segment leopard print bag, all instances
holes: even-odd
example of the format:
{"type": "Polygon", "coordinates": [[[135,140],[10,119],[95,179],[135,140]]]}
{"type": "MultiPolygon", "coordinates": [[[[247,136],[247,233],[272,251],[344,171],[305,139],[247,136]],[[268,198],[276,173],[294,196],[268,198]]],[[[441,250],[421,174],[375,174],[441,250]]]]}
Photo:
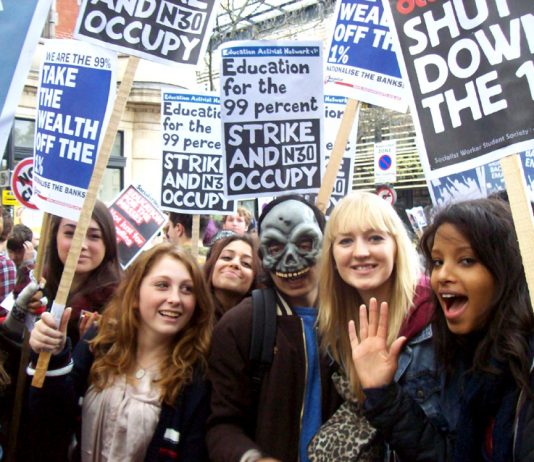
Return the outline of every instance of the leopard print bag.
{"type": "Polygon", "coordinates": [[[351,391],[348,379],[342,373],[334,373],[332,379],[338,392],[345,400],[335,413],[324,423],[308,445],[308,455],[310,462],[375,462],[383,460],[383,446],[375,430],[364,416],[360,406],[351,391]]]}

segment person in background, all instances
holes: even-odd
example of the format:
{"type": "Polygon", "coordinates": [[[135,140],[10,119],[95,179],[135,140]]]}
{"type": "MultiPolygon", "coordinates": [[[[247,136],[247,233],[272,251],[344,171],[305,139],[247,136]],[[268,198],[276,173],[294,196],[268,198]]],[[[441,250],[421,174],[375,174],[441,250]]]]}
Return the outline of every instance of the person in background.
{"type": "Polygon", "coordinates": [[[220,231],[216,221],[212,218],[209,218],[205,228],[202,240],[203,244],[203,246],[208,248],[212,245],[212,241],[214,238],[219,232],[220,231]]]}
{"type": "Polygon", "coordinates": [[[388,346],[386,339],[388,320],[388,304],[371,304],[369,317],[364,306],[360,310],[360,329],[356,329],[353,323],[348,324],[352,349],[352,359],[365,395],[365,415],[395,450],[401,461],[466,461],[519,462],[533,461],[534,452],[534,361],[534,315],[510,207],[504,201],[496,199],[480,199],[453,204],[438,212],[422,237],[420,245],[425,257],[435,297],[436,314],[433,325],[437,361],[441,371],[440,412],[446,419],[447,426],[436,426],[415,401],[393,379],[397,367],[399,353],[405,339],[401,337],[388,346]]]}
{"type": "Polygon", "coordinates": [[[255,288],[261,265],[258,255],[258,244],[251,236],[234,234],[228,237],[220,239],[212,245],[209,255],[203,267],[204,274],[215,303],[215,315],[217,321],[230,309],[238,304],[241,300],[250,295],[251,291],[255,288]]]}
{"type": "MultiPolygon", "coordinates": [[[[193,214],[170,212],[168,220],[166,235],[168,241],[181,247],[190,252],[192,248],[192,238],[193,214]]],[[[201,245],[200,236],[202,236],[207,222],[206,216],[200,214],[199,235],[199,255],[205,257],[207,250],[201,245]]]]}
{"type": "Polygon", "coordinates": [[[339,405],[339,397],[331,384],[330,360],[318,351],[315,327],[318,297],[319,257],[325,219],[323,214],[314,206],[297,195],[287,195],[274,200],[265,207],[258,224],[260,240],[260,252],[269,285],[274,291],[277,306],[264,308],[276,310],[276,327],[273,359],[260,376],[253,375],[254,366],[248,356],[252,335],[252,298],[248,297],[225,313],[215,326],[209,361],[209,377],[212,387],[211,413],[208,423],[207,444],[211,462],[253,462],[260,461],[307,462],[306,448],[312,436],[339,405]]]}
{"type": "Polygon", "coordinates": [[[376,431],[362,415],[363,396],[360,382],[352,361],[352,351],[348,336],[339,334],[345,330],[350,319],[358,325],[358,310],[361,305],[369,305],[371,300],[389,303],[390,321],[387,340],[390,345],[402,334],[409,339],[399,359],[399,367],[395,378],[431,415],[437,407],[439,382],[435,366],[430,323],[433,313],[432,296],[428,278],[423,274],[419,262],[419,257],[403,222],[391,205],[372,192],[353,191],[337,203],[326,226],[321,258],[320,301],[318,328],[323,350],[333,358],[339,367],[334,383],[347,402],[343,405],[353,414],[344,419],[337,415],[329,422],[318,433],[309,449],[314,461],[327,461],[335,459],[340,462],[377,460],[386,447],[376,431]],[[349,426],[349,421],[352,426],[354,445],[348,445],[341,425],[349,426]],[[331,441],[330,453],[323,449],[331,441]],[[352,450],[341,454],[342,449],[352,450]]]}
{"type": "Polygon", "coordinates": [[[33,233],[31,229],[25,225],[21,224],[17,224],[13,228],[8,237],[6,247],[10,259],[13,260],[19,271],[22,266],[29,266],[33,267],[36,257],[36,252],[33,247],[33,233]]]}
{"type": "Polygon", "coordinates": [[[252,215],[246,207],[238,206],[236,215],[224,215],[222,223],[222,230],[229,230],[234,232],[237,234],[245,234],[247,231],[252,221],[252,215]]]}
{"type": "MultiPolygon", "coordinates": [[[[14,262],[1,253],[0,258],[0,268],[1,290],[6,291],[5,296],[12,292],[12,299],[4,302],[10,306],[9,312],[1,308],[4,314],[0,320],[0,451],[9,450],[9,443],[16,453],[16,442],[10,437],[12,429],[11,425],[14,412],[15,394],[17,387],[23,390],[23,385],[18,380],[22,341],[22,336],[27,313],[31,314],[32,320],[35,313],[40,309],[42,304],[39,299],[42,295],[42,287],[37,282],[33,281],[26,286],[27,281],[20,282],[20,288],[16,283],[17,268],[14,262]],[[37,292],[37,302],[30,302],[37,292]]],[[[20,410],[22,428],[26,422],[25,417],[27,413],[25,406],[21,403],[20,410]]],[[[2,215],[0,215],[0,233],[2,225],[2,215]]],[[[29,282],[29,268],[25,275],[29,282]]],[[[17,460],[24,460],[24,457],[16,457],[17,460]]]]}
{"type": "Polygon", "coordinates": [[[1,215],[3,222],[3,226],[2,231],[0,234],[0,255],[4,255],[7,256],[7,251],[6,247],[7,239],[13,227],[13,219],[9,210],[5,209],[0,205],[1,215]]]}
{"type": "Polygon", "coordinates": [[[187,252],[169,243],[163,243],[143,252],[128,269],[124,279],[104,311],[98,327],[93,327],[78,344],[71,359],[66,327],[71,310],[66,308],[58,330],[50,313],[44,313],[32,332],[29,343],[36,354],[46,350],[54,355],[42,390],[32,387],[30,394],[30,410],[36,418],[36,433],[41,461],[67,461],[67,450],[73,429],[81,422],[80,452],[82,461],[160,461],[207,462],[205,442],[205,422],[209,412],[209,390],[205,376],[214,309],[200,267],[187,252]]]}
{"type": "MultiPolygon", "coordinates": [[[[16,281],[16,265],[6,256],[5,251],[0,253],[0,302],[2,302],[14,289],[16,281]]],[[[7,241],[7,235],[4,231],[4,215],[3,209],[0,205],[0,236],[5,236],[7,241]]],[[[5,316],[5,311],[2,307],[2,312],[5,316]]],[[[7,221],[8,225],[9,227],[9,221],[7,221]]]]}
{"type": "MultiPolygon", "coordinates": [[[[97,321],[105,303],[111,298],[121,278],[114,222],[110,213],[104,203],[97,200],[92,215],[88,230],[83,243],[66,304],[72,310],[67,332],[71,342],[74,346],[86,330],[97,321]]],[[[43,292],[48,298],[48,305],[50,309],[57,292],[76,226],[76,222],[56,216],[51,218],[50,239],[48,243],[43,280],[37,281],[28,273],[28,281],[21,281],[22,291],[15,297],[13,306],[5,320],[0,325],[0,344],[8,356],[6,362],[11,384],[17,376],[21,346],[25,327],[31,331],[37,315],[42,310],[47,301],[43,298],[43,292]]],[[[40,457],[39,449],[36,445],[28,444],[21,438],[17,443],[17,460],[47,460],[40,457]]],[[[28,429],[34,429],[33,416],[24,411],[21,434],[27,433],[28,429]]]]}
{"type": "MultiPolygon", "coordinates": [[[[72,311],[67,332],[74,346],[92,322],[96,321],[105,304],[112,296],[120,281],[122,274],[119,262],[115,228],[112,216],[104,203],[97,199],[92,216],[81,250],[70,291],[67,300],[66,306],[71,307],[72,311]]],[[[76,222],[61,217],[53,216],[51,222],[50,239],[48,243],[44,273],[46,281],[46,294],[51,304],[55,299],[76,226],[76,222]]]]}

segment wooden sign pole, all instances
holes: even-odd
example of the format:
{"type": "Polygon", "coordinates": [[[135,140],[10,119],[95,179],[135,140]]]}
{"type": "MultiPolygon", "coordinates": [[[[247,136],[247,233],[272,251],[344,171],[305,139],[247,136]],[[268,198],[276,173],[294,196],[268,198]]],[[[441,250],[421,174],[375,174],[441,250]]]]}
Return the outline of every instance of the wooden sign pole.
{"type": "Polygon", "coordinates": [[[346,106],[331,154],[324,176],[321,183],[321,187],[318,194],[316,204],[319,209],[324,213],[327,209],[330,198],[342,160],[350,133],[352,129],[360,102],[354,99],[349,98],[346,106]]]}
{"type": "MultiPolygon", "coordinates": [[[[110,120],[108,125],[89,185],[87,193],[74,234],[54,303],[60,309],[54,314],[59,325],[60,313],[65,307],[77,264],[81,251],[82,244],[90,222],[98,190],[107,165],[113,144],[126,104],[133,82],[136,70],[139,62],[139,58],[130,56],[119,88],[110,120]]],[[[38,364],[31,384],[38,388],[42,387],[51,355],[47,352],[42,352],[39,356],[38,364]]]]}
{"type": "MultiPolygon", "coordinates": [[[[18,440],[18,434],[20,423],[20,418],[26,383],[26,367],[29,361],[30,352],[29,341],[29,333],[25,327],[17,377],[15,394],[11,419],[9,430],[9,435],[5,459],[7,462],[11,462],[15,460],[16,449],[18,440]]],[[[51,219],[49,214],[44,213],[41,226],[40,243],[33,272],[35,280],[39,281],[42,277],[47,248],[47,244],[49,239],[51,219]]]]}
{"type": "Polygon", "coordinates": [[[503,173],[517,236],[530,295],[531,302],[534,308],[534,222],[533,213],[530,200],[527,193],[527,187],[519,154],[514,155],[503,158],[500,162],[503,173]]]}
{"type": "Polygon", "coordinates": [[[196,258],[194,259],[198,259],[199,252],[199,248],[200,230],[200,215],[196,214],[191,218],[193,218],[192,223],[192,255],[196,258]]]}

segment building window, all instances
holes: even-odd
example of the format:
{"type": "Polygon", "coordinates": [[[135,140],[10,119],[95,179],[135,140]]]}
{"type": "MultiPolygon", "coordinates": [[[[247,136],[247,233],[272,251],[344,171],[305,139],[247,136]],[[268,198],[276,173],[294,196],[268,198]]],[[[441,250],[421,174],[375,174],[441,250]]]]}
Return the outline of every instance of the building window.
{"type": "Polygon", "coordinates": [[[33,146],[35,131],[35,122],[32,120],[24,119],[20,119],[16,118],[14,123],[13,132],[13,140],[15,148],[32,150],[33,146]]]}

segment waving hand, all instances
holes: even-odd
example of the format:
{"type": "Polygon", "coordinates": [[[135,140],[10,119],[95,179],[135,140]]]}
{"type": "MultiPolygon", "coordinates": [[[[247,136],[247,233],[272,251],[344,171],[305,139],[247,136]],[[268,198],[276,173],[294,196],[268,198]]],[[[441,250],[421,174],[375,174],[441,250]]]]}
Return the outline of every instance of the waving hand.
{"type": "Polygon", "coordinates": [[[360,305],[359,316],[360,330],[358,339],[354,322],[349,322],[348,329],[352,352],[352,359],[363,388],[373,388],[387,385],[392,382],[397,366],[399,355],[406,338],[400,337],[394,341],[390,347],[387,346],[388,319],[388,306],[387,302],[382,302],[379,310],[376,298],[371,298],[369,304],[369,317],[365,305],[360,305]]]}

